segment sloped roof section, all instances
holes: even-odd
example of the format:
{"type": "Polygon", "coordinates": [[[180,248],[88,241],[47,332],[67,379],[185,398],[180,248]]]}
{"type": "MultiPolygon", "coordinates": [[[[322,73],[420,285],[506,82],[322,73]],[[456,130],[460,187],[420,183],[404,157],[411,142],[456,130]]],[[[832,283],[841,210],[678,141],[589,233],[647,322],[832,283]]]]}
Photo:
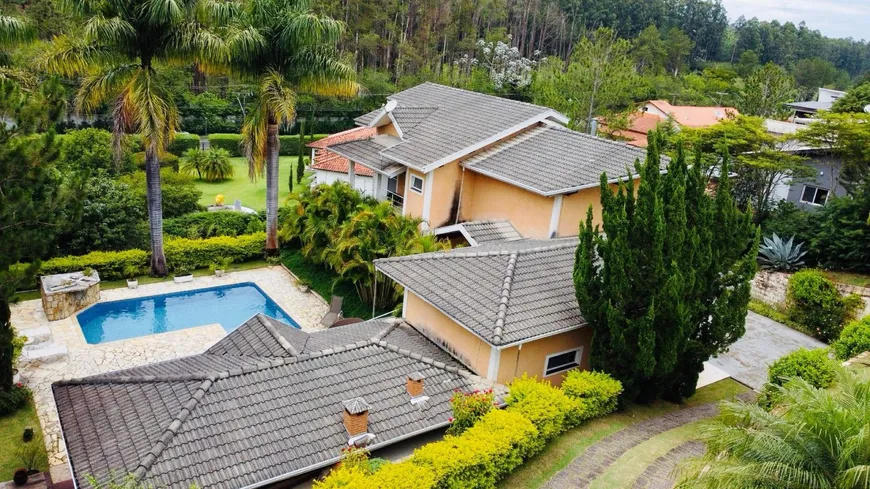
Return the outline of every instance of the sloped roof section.
{"type": "MultiPolygon", "coordinates": [[[[548,119],[566,120],[562,115],[549,108],[427,82],[390,96],[387,100],[395,100],[397,105],[393,113],[403,133],[403,142],[382,151],[382,155],[388,159],[419,170],[431,169],[474,150],[476,145],[493,142],[537,121],[548,119]]],[[[356,123],[367,125],[381,118],[384,113],[382,108],[356,119],[356,123]]]]}
{"type": "Polygon", "coordinates": [[[133,473],[141,482],[158,487],[187,487],[194,482],[200,487],[231,489],[304,474],[337,461],[342,447],[347,446],[348,436],[342,423],[343,401],[362,397],[369,405],[369,432],[377,435],[371,449],[386,445],[408,435],[446,425],[451,415],[449,400],[454,389],[471,390],[486,385],[486,381],[471,374],[428,339],[406,324],[370,321],[319,332],[294,334],[289,326],[259,315],[228,335],[205,354],[89,378],[60,382],[52,386],[75,480],[80,487],[86,487],[85,475],[92,474],[105,483],[111,470],[133,473]],[[405,389],[405,378],[413,371],[425,375],[427,403],[412,405],[405,389]]]}
{"type": "Polygon", "coordinates": [[[689,127],[706,127],[714,125],[723,120],[735,116],[740,115],[738,110],[732,107],[716,106],[675,106],[664,100],[652,100],[647,103],[651,105],[669,116],[676,122],[682,126],[689,127]]]}
{"type": "Polygon", "coordinates": [[[357,163],[361,164],[373,170],[385,173],[392,172],[398,165],[382,156],[382,151],[399,143],[401,140],[395,136],[385,135],[381,135],[367,139],[347,142],[329,146],[328,150],[357,163]]]}
{"type": "MultiPolygon", "coordinates": [[[[646,151],[630,145],[577,132],[558,126],[542,124],[515,137],[479,153],[463,163],[466,168],[545,196],[558,195],[599,184],[601,173],[606,172],[609,179],[634,176],[634,163],[646,158],[646,151]]],[[[663,169],[671,159],[663,156],[661,164],[663,169]]]]}
{"type": "Polygon", "coordinates": [[[522,239],[524,238],[508,220],[482,220],[478,221],[469,221],[460,224],[478,245],[502,241],[510,241],[522,239]]]}
{"type": "Polygon", "coordinates": [[[577,305],[572,277],[576,238],[549,240],[522,240],[494,242],[477,247],[455,249],[450,251],[376,260],[377,268],[490,344],[499,347],[520,343],[534,338],[576,329],[586,324],[577,305]]]}

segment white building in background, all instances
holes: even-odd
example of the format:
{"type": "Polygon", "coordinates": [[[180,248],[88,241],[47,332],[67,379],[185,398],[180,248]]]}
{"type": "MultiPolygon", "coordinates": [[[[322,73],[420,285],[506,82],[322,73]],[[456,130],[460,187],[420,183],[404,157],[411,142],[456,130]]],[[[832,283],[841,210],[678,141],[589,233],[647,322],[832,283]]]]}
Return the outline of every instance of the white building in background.
{"type": "MultiPolygon", "coordinates": [[[[307,145],[312,151],[310,169],[315,173],[310,185],[331,184],[337,181],[350,182],[349,167],[350,163],[348,159],[326,149],[327,146],[339,143],[365,139],[375,134],[375,128],[363,127],[356,127],[324,138],[307,145]]],[[[374,196],[374,172],[370,169],[355,163],[354,168],[354,187],[365,195],[374,196]]]]}

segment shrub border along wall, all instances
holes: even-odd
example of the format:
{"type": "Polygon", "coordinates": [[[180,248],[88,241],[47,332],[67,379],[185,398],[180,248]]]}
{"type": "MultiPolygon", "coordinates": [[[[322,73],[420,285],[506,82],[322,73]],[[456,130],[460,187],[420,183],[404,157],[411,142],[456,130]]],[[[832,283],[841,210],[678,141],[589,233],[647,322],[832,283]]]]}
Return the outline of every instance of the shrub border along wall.
{"type": "MultiPolygon", "coordinates": [[[[237,263],[259,259],[264,256],[265,232],[236,236],[221,236],[204,239],[171,238],[165,241],[164,249],[168,267],[172,271],[183,269],[190,270],[208,267],[219,260],[228,258],[237,263]]],[[[137,267],[144,273],[150,261],[150,251],[132,249],[118,252],[93,252],[85,255],[58,257],[43,262],[40,266],[39,275],[49,275],[81,271],[90,267],[98,272],[102,280],[116,280],[124,278],[124,269],[129,266],[137,267]]],[[[23,269],[26,265],[20,264],[14,268],[23,269]]]]}
{"type": "MultiPolygon", "coordinates": [[[[209,145],[213,148],[221,148],[225,149],[234,157],[239,157],[243,156],[240,134],[231,134],[215,133],[208,136],[209,145]]],[[[279,138],[280,145],[279,156],[299,156],[300,148],[299,139],[299,135],[281,135],[279,138]]],[[[328,134],[316,134],[312,137],[314,141],[325,138],[328,134]]],[[[304,148],[305,152],[302,156],[309,156],[309,148],[304,148]]]]}
{"type": "Polygon", "coordinates": [[[506,400],[507,406],[505,410],[494,409],[487,413],[473,426],[458,436],[445,436],[444,440],[427,444],[417,449],[411,457],[399,463],[383,465],[374,471],[369,465],[359,463],[359,457],[348,457],[349,463],[340,463],[324,480],[315,482],[314,489],[491,489],[524,462],[543,449],[551,438],[589,419],[606,415],[616,408],[617,399],[622,390],[621,383],[604,374],[576,370],[569,373],[561,389],[527,376],[514,380],[506,400]]]}

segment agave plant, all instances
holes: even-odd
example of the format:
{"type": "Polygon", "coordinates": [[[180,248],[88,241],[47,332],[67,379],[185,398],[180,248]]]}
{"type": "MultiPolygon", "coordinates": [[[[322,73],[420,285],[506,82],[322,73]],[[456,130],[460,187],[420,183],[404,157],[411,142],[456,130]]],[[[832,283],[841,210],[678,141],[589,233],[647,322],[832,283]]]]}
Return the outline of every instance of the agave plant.
{"type": "Polygon", "coordinates": [[[794,244],[794,236],[787,241],[783,241],[775,232],[771,237],[765,237],[759,249],[759,256],[758,260],[763,268],[781,271],[792,271],[801,268],[804,264],[802,258],[808,253],[802,250],[803,243],[794,244]]]}

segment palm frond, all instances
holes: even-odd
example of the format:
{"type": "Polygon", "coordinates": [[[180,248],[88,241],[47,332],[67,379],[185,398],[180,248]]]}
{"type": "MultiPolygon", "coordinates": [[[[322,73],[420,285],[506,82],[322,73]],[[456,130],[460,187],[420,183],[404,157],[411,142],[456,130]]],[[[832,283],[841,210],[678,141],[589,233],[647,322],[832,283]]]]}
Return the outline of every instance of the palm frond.
{"type": "Polygon", "coordinates": [[[297,98],[296,93],[283,76],[276,71],[270,71],[262,80],[259,89],[259,96],[262,102],[268,109],[270,113],[275,119],[277,123],[291,122],[295,117],[295,107],[297,98]]]}
{"type": "Polygon", "coordinates": [[[136,34],[135,28],[127,21],[118,17],[107,18],[101,15],[95,15],[87,20],[85,24],[84,32],[86,40],[92,43],[120,46],[130,44],[135,40],[136,34]]]}
{"type": "Polygon", "coordinates": [[[10,83],[15,83],[23,89],[28,90],[37,86],[37,80],[33,74],[28,71],[8,66],[0,66],[0,84],[10,83]]]}
{"type": "Polygon", "coordinates": [[[260,99],[256,99],[254,107],[247,114],[246,119],[242,127],[242,141],[241,141],[248,165],[248,175],[251,180],[255,181],[264,175],[268,125],[269,115],[266,107],[260,99]]]}
{"type": "Polygon", "coordinates": [[[118,57],[103,45],[92,43],[80,37],[72,37],[64,35],[57,37],[39,57],[35,63],[37,69],[67,77],[74,77],[89,73],[94,67],[105,66],[118,57]]]}
{"type": "Polygon", "coordinates": [[[172,24],[180,22],[185,18],[186,7],[183,0],[146,0],[141,3],[139,8],[151,24],[172,24]]]}
{"type": "Polygon", "coordinates": [[[98,110],[102,105],[115,98],[134,75],[141,67],[137,64],[130,63],[110,67],[103,70],[94,70],[83,79],[75,99],[75,107],[78,112],[88,114],[98,110]]]}
{"type": "Polygon", "coordinates": [[[124,105],[132,113],[130,118],[143,138],[143,143],[146,148],[151,147],[158,151],[162,151],[172,139],[178,124],[178,113],[177,109],[164,89],[160,84],[156,73],[150,69],[142,69],[135,73],[129,84],[129,89],[126,93],[124,105]]]}
{"type": "Polygon", "coordinates": [[[169,47],[170,57],[182,61],[193,59],[199,63],[201,69],[208,73],[213,74],[225,72],[230,60],[230,49],[225,39],[213,31],[196,22],[188,22],[178,27],[169,47]]]}
{"type": "Polygon", "coordinates": [[[25,41],[32,39],[34,35],[34,30],[30,22],[25,19],[17,17],[4,15],[0,15],[0,43],[9,43],[25,41]]]}
{"type": "Polygon", "coordinates": [[[287,18],[279,34],[279,39],[282,44],[294,50],[307,46],[318,45],[334,45],[340,40],[345,28],[344,23],[326,16],[322,16],[310,11],[304,11],[300,12],[291,10],[286,14],[287,18]]]}
{"type": "Polygon", "coordinates": [[[195,6],[197,20],[205,24],[213,26],[225,26],[238,17],[242,9],[241,3],[236,1],[212,0],[199,0],[195,6]]]}

